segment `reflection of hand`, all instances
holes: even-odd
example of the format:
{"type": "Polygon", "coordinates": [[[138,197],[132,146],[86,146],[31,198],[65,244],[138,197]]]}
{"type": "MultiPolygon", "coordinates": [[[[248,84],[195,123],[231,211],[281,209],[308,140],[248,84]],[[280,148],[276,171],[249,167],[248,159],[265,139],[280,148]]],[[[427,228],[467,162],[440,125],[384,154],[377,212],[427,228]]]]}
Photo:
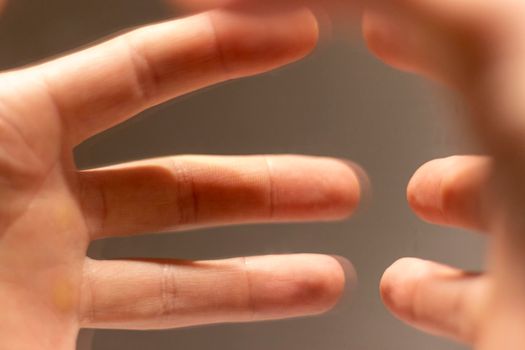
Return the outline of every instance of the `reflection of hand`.
{"type": "Polygon", "coordinates": [[[482,349],[525,349],[525,335],[522,330],[525,319],[525,282],[523,254],[524,250],[525,218],[523,210],[525,204],[525,107],[523,103],[525,94],[525,2],[509,0],[395,0],[388,2],[378,2],[367,10],[364,23],[364,32],[371,49],[387,62],[401,68],[431,77],[451,86],[463,97],[469,108],[469,126],[489,157],[462,156],[432,161],[421,168],[411,181],[408,190],[409,201],[416,212],[430,222],[478,230],[491,233],[491,243],[487,274],[473,275],[434,263],[415,259],[401,259],[386,271],[381,286],[384,300],[397,316],[416,326],[432,332],[456,338],[482,349]]]}
{"type": "Polygon", "coordinates": [[[139,260],[133,261],[95,261],[85,257],[90,240],[107,237],[208,226],[270,221],[333,220],[344,218],[356,207],[360,194],[356,173],[346,162],[324,158],[288,156],[221,157],[195,156],[169,157],[86,171],[76,171],[71,149],[87,138],[122,121],[151,106],[201,87],[229,79],[262,72],[302,57],[311,50],[317,39],[316,22],[308,11],[301,11],[261,16],[219,10],[138,29],[97,46],[57,60],[20,70],[5,72],[0,77],[0,349],[73,349],[78,327],[103,327],[133,329],[167,328],[206,323],[248,321],[279,318],[319,313],[333,306],[341,295],[345,278],[343,269],[335,258],[318,255],[268,256],[204,262],[139,260]]]}

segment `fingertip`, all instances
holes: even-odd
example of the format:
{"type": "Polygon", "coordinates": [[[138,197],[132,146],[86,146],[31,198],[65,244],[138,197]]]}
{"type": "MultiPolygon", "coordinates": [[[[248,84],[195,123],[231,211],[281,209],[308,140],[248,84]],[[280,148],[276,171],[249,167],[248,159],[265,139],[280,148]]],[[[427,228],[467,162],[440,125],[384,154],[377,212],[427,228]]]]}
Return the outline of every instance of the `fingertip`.
{"type": "Polygon", "coordinates": [[[349,160],[342,160],[350,169],[353,174],[353,178],[349,181],[351,181],[351,188],[356,188],[356,191],[353,196],[349,198],[349,210],[346,216],[347,218],[353,215],[355,215],[367,209],[372,201],[372,197],[373,197],[371,180],[368,174],[361,165],[353,161],[349,160]]]}
{"type": "Polygon", "coordinates": [[[376,7],[367,9],[363,19],[362,29],[365,40],[371,52],[387,64],[401,70],[422,75],[443,84],[456,87],[463,82],[468,71],[474,68],[479,63],[472,60],[475,55],[470,53],[474,39],[467,35],[459,28],[453,27],[450,22],[451,16],[441,17],[432,10],[433,5],[428,6],[430,2],[439,4],[439,1],[398,1],[394,4],[387,2],[376,7]]]}
{"type": "Polygon", "coordinates": [[[301,288],[306,291],[306,300],[310,300],[310,314],[319,314],[327,312],[333,309],[341,300],[348,286],[353,286],[356,282],[356,272],[349,260],[339,256],[319,255],[312,255],[312,260],[310,270],[311,276],[304,279],[301,288]]]}
{"type": "Polygon", "coordinates": [[[427,289],[426,282],[431,282],[437,275],[450,275],[456,272],[445,266],[437,264],[433,262],[415,258],[402,258],[394,262],[384,273],[380,285],[380,291],[381,297],[385,305],[399,318],[410,323],[419,323],[425,311],[421,309],[428,305],[421,304],[420,297],[424,297],[427,289]]]}
{"type": "Polygon", "coordinates": [[[472,274],[444,265],[430,261],[413,258],[404,258],[397,261],[386,270],[381,280],[380,289],[381,297],[385,305],[396,317],[412,326],[435,335],[446,336],[458,340],[469,343],[476,338],[476,325],[484,311],[483,299],[486,295],[486,281],[481,274],[472,274]]]}
{"type": "Polygon", "coordinates": [[[421,268],[421,262],[419,259],[411,258],[402,258],[395,262],[385,270],[380,282],[380,295],[386,307],[398,316],[404,316],[407,314],[410,307],[410,302],[414,281],[421,272],[416,270],[421,268]]]}
{"type": "Polygon", "coordinates": [[[274,215],[277,215],[276,219],[294,218],[294,220],[318,220],[329,221],[346,219],[355,212],[368,186],[362,184],[368,181],[365,172],[354,163],[345,160],[322,157],[296,156],[282,156],[266,157],[273,179],[274,215]]]}
{"type": "Polygon", "coordinates": [[[235,77],[240,76],[256,74],[290,63],[304,57],[314,49],[317,43],[319,35],[317,20],[311,11],[305,8],[282,11],[260,11],[249,8],[227,8],[211,11],[210,15],[215,26],[224,62],[235,69],[228,69],[235,77]]]}
{"type": "MultiPolygon", "coordinates": [[[[342,159],[337,160],[333,160],[332,171],[328,174],[334,177],[332,179],[336,185],[331,188],[328,201],[334,203],[335,209],[333,213],[332,219],[339,220],[344,220],[354,215],[360,208],[364,198],[368,198],[369,190],[369,179],[365,171],[356,162],[342,159]]],[[[330,169],[328,167],[324,169],[330,169]]]]}
{"type": "Polygon", "coordinates": [[[414,174],[410,180],[407,189],[407,201],[414,212],[423,219],[430,222],[442,222],[446,220],[440,204],[441,198],[440,193],[443,170],[448,166],[443,159],[437,159],[428,162],[421,166],[414,174]]]}
{"type": "Polygon", "coordinates": [[[349,218],[355,214],[362,206],[363,198],[368,198],[370,183],[368,176],[364,170],[355,162],[344,159],[318,158],[318,169],[322,169],[323,173],[323,178],[318,180],[321,184],[325,181],[330,185],[324,187],[326,192],[324,200],[327,213],[327,220],[344,220],[349,218]]]}
{"type": "Polygon", "coordinates": [[[430,287],[429,284],[438,279],[444,277],[451,278],[460,275],[460,272],[447,266],[430,261],[409,257],[399,259],[386,269],[381,279],[380,286],[380,295],[385,305],[398,317],[408,322],[418,322],[423,310],[418,310],[418,308],[426,306],[421,303],[420,297],[424,297],[430,287]]]}
{"type": "Polygon", "coordinates": [[[309,8],[304,7],[297,10],[297,19],[299,26],[303,32],[299,34],[303,37],[299,39],[300,45],[298,46],[303,48],[299,54],[303,56],[308,54],[315,49],[319,40],[320,34],[320,25],[315,14],[309,8]]]}
{"type": "Polygon", "coordinates": [[[354,266],[350,260],[345,257],[338,255],[329,255],[338,262],[343,272],[344,278],[344,285],[345,290],[353,290],[357,288],[358,282],[358,275],[356,270],[354,266]]]}
{"type": "Polygon", "coordinates": [[[411,207],[417,215],[426,221],[437,224],[461,227],[482,232],[486,227],[484,216],[486,203],[485,191],[489,183],[491,167],[489,158],[477,156],[452,156],[445,158],[433,160],[420,167],[412,177],[407,187],[407,199],[411,207]]]}
{"type": "Polygon", "coordinates": [[[404,52],[407,48],[407,44],[410,31],[404,30],[402,21],[396,19],[396,15],[385,15],[380,12],[371,10],[364,11],[362,23],[362,31],[366,45],[371,52],[379,59],[385,63],[400,70],[411,71],[413,67],[409,59],[404,52]]]}
{"type": "Polygon", "coordinates": [[[337,311],[341,308],[345,307],[352,301],[354,293],[358,286],[358,275],[356,270],[354,266],[349,259],[339,255],[329,255],[338,262],[342,270],[344,278],[343,284],[343,288],[337,301],[334,305],[329,311],[337,311]]]}
{"type": "Polygon", "coordinates": [[[304,306],[304,314],[309,315],[322,314],[334,308],[342,297],[346,281],[345,269],[338,259],[325,255],[308,255],[303,257],[309,260],[308,265],[304,267],[307,270],[297,282],[293,294],[297,296],[296,300],[304,306]]]}
{"type": "Polygon", "coordinates": [[[296,254],[298,255],[279,256],[256,258],[250,258],[250,268],[253,272],[252,287],[255,294],[253,299],[258,317],[267,318],[295,317],[313,315],[324,313],[332,309],[342,297],[347,279],[347,273],[352,276],[352,269],[347,270],[348,266],[332,256],[312,254],[296,254]],[[269,275],[272,279],[266,279],[269,275]]]}

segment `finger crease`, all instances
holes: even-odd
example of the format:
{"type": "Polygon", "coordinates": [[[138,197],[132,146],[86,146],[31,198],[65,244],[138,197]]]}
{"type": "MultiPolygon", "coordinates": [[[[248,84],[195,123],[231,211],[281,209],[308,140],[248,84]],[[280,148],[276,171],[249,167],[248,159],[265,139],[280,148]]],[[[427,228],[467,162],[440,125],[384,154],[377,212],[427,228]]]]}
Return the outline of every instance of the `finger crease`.
{"type": "Polygon", "coordinates": [[[211,14],[207,16],[213,38],[213,42],[216,50],[218,61],[224,73],[228,76],[232,75],[232,71],[229,67],[225,52],[218,33],[216,25],[211,14]]]}
{"type": "Polygon", "coordinates": [[[43,91],[46,95],[51,106],[52,111],[61,124],[62,127],[66,129],[66,132],[63,133],[64,137],[68,135],[67,131],[70,131],[71,129],[68,117],[64,114],[64,109],[59,101],[59,100],[53,91],[52,85],[45,74],[45,70],[37,70],[36,72],[40,74],[41,79],[40,80],[43,85],[43,91]]]}
{"type": "Polygon", "coordinates": [[[162,267],[161,293],[161,308],[160,312],[162,316],[168,316],[174,313],[175,308],[175,304],[174,299],[176,292],[176,286],[174,274],[173,266],[169,264],[163,264],[162,267]]]}
{"type": "Polygon", "coordinates": [[[136,89],[141,100],[147,103],[156,96],[159,84],[159,78],[155,71],[146,54],[137,49],[131,41],[130,37],[126,35],[122,37],[122,41],[125,47],[132,67],[131,69],[135,82],[136,89]]]}
{"type": "Polygon", "coordinates": [[[177,193],[176,193],[178,224],[180,226],[197,222],[199,214],[199,202],[194,179],[192,174],[183,163],[178,161],[174,158],[172,158],[173,168],[176,178],[177,193]]]}
{"type": "Polygon", "coordinates": [[[250,311],[249,320],[255,320],[256,318],[256,310],[255,301],[253,295],[253,290],[251,278],[251,270],[248,261],[247,257],[243,257],[242,260],[243,268],[245,276],[247,289],[247,302],[248,308],[250,311]]]}
{"type": "Polygon", "coordinates": [[[271,163],[267,156],[263,157],[267,172],[268,190],[269,215],[269,219],[273,219],[275,215],[275,185],[273,176],[273,172],[272,168],[271,163]]]}

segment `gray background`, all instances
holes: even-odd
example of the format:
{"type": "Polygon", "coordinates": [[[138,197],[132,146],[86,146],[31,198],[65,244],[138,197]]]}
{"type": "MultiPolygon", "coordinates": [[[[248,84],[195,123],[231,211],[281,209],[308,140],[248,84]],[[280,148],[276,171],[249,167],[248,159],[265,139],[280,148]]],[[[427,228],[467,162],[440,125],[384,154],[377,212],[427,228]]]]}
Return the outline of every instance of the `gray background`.
{"type": "MultiPolygon", "coordinates": [[[[332,224],[250,226],[100,241],[91,246],[90,255],[99,258],[141,256],[172,257],[194,259],[291,252],[321,252],[346,256],[356,265],[360,280],[359,288],[351,302],[346,301],[334,311],[322,317],[240,325],[219,325],[178,330],[149,332],[83,331],[78,344],[80,349],[262,349],[310,350],[317,349],[425,349],[429,350],[460,349],[458,345],[422,334],[405,326],[390,316],[382,305],[378,293],[378,281],[384,269],[397,258],[404,256],[420,256],[471,269],[480,269],[483,243],[479,237],[460,231],[435,227],[420,222],[407,208],[404,192],[407,181],[417,167],[429,159],[454,153],[468,144],[451,117],[451,108],[435,96],[430,88],[418,79],[389,69],[370,56],[359,41],[341,37],[330,42],[323,42],[314,54],[302,62],[266,75],[220,85],[150,110],[132,120],[90,140],[77,149],[78,165],[85,167],[169,154],[194,153],[229,154],[274,153],[303,153],[351,158],[366,167],[374,186],[374,198],[367,210],[348,222],[332,224]]],[[[0,22],[0,67],[11,68],[66,51],[126,28],[168,17],[170,13],[159,1],[135,0],[12,0],[0,22]]]]}

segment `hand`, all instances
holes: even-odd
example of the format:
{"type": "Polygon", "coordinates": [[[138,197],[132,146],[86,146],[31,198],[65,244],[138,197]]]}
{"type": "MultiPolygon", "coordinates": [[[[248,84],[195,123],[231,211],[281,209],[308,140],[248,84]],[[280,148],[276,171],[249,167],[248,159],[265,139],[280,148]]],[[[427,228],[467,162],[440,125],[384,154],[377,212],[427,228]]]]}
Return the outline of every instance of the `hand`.
{"type": "Polygon", "coordinates": [[[408,187],[408,199],[415,212],[428,222],[465,228],[490,233],[490,246],[485,274],[472,274],[439,264],[418,259],[401,259],[386,271],[381,283],[381,291],[385,303],[398,317],[415,326],[436,334],[452,337],[481,349],[524,349],[525,335],[522,329],[525,319],[524,233],[525,179],[525,45],[525,2],[509,0],[395,0],[388,2],[373,2],[365,12],[364,33],[370,47],[380,58],[399,68],[425,75],[448,85],[462,97],[468,109],[467,125],[488,156],[460,156],[432,161],[416,172],[408,187]]]}
{"type": "MultiPolygon", "coordinates": [[[[459,156],[429,162],[417,172],[409,184],[408,197],[410,204],[419,215],[430,222],[491,233],[487,274],[472,274],[435,263],[414,259],[401,259],[386,271],[381,283],[382,296],[387,305],[398,317],[422,329],[457,339],[483,349],[524,349],[525,343],[522,327],[525,322],[525,262],[523,257],[525,226],[523,208],[525,204],[525,106],[524,102],[525,88],[525,4],[519,0],[360,0],[348,1],[364,7],[363,32],[370,48],[382,59],[395,67],[420,74],[448,85],[462,97],[468,108],[468,126],[488,156],[459,156]]],[[[202,6],[219,6],[238,2],[254,3],[262,0],[168,0],[180,3],[197,3],[202,6]]],[[[329,9],[339,1],[289,0],[315,7],[319,4],[329,9]]]]}
{"type": "Polygon", "coordinates": [[[57,60],[0,74],[0,330],[0,349],[73,349],[79,327],[135,329],[169,328],[208,323],[251,321],[314,314],[328,310],[336,303],[344,287],[346,273],[336,258],[318,255],[267,256],[196,262],[172,260],[95,261],[85,257],[89,241],[106,237],[178,230],[207,226],[273,221],[335,220],[347,217],[359,202],[360,191],[357,174],[347,162],[333,159],[298,156],[215,157],[209,156],[180,156],[141,161],[85,171],[76,170],[71,150],[84,140],[154,105],[205,86],[229,79],[260,73],[302,57],[312,49],[317,39],[316,21],[307,10],[260,15],[224,10],[217,10],[137,29],[102,44],[57,60]]]}

